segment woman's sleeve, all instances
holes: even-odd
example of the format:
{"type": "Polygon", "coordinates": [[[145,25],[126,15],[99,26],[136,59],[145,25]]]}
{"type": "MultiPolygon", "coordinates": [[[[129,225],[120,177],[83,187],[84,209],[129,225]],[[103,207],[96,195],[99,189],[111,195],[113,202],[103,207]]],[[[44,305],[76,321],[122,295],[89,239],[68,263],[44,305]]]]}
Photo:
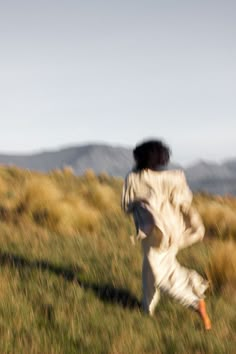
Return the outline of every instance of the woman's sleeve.
{"type": "Polygon", "coordinates": [[[173,204],[179,207],[187,212],[189,209],[191,205],[193,196],[191,191],[186,181],[185,175],[183,171],[178,171],[178,173],[176,177],[176,181],[175,181],[173,190],[171,194],[171,199],[173,204]]]}
{"type": "Polygon", "coordinates": [[[188,247],[195,243],[199,242],[200,240],[201,242],[204,237],[205,233],[205,228],[202,221],[200,216],[196,209],[192,206],[191,206],[187,214],[186,215],[183,211],[183,216],[186,227],[181,239],[179,246],[180,249],[188,247]]]}
{"type": "Polygon", "coordinates": [[[125,179],[122,192],[121,205],[122,209],[127,213],[133,212],[132,211],[132,206],[133,194],[133,190],[132,185],[130,180],[131,178],[129,174],[125,179]]]}
{"type": "Polygon", "coordinates": [[[203,239],[205,233],[205,229],[203,223],[199,214],[197,210],[192,205],[192,200],[193,196],[191,191],[186,181],[184,173],[181,173],[181,182],[179,183],[178,192],[176,193],[176,197],[178,200],[179,207],[185,224],[185,231],[182,236],[180,244],[180,248],[184,248],[190,246],[195,243],[203,239]]]}

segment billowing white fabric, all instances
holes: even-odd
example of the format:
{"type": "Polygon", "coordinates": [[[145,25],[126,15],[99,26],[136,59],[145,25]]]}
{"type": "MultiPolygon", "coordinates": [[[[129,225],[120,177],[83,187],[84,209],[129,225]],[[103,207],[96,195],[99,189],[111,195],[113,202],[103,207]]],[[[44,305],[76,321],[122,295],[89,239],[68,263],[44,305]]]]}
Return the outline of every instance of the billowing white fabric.
{"type": "Polygon", "coordinates": [[[194,243],[203,239],[205,230],[200,217],[196,210],[192,206],[192,194],[186,182],[185,176],[183,172],[178,170],[174,171],[155,171],[147,169],[140,171],[133,171],[129,173],[125,181],[122,198],[122,206],[125,212],[133,214],[137,232],[137,239],[142,239],[143,257],[143,268],[142,272],[143,284],[143,304],[145,311],[153,314],[155,307],[158,302],[160,295],[160,290],[166,292],[185,306],[190,306],[197,308],[199,300],[204,297],[204,293],[208,286],[208,282],[201,277],[196,271],[188,269],[180,265],[176,259],[176,255],[179,249],[192,245],[194,243]]]}

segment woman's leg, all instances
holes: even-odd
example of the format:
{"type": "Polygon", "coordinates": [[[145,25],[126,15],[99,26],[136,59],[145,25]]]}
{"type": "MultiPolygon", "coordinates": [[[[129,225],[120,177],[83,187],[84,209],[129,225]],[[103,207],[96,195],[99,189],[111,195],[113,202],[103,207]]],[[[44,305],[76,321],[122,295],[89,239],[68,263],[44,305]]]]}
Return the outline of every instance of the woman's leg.
{"type": "Polygon", "coordinates": [[[201,277],[196,271],[188,269],[180,265],[176,259],[176,255],[174,251],[171,250],[163,252],[155,252],[155,250],[151,249],[148,256],[149,263],[153,273],[157,286],[162,290],[168,293],[175,298],[185,306],[191,306],[197,308],[199,299],[203,298],[205,290],[208,288],[208,282],[201,277]]]}
{"type": "Polygon", "coordinates": [[[160,290],[155,287],[155,279],[151,268],[147,257],[144,254],[142,273],[142,278],[143,298],[143,308],[145,312],[151,315],[153,315],[155,311],[155,308],[158,302],[160,297],[160,292],[158,291],[160,290]]]}
{"type": "Polygon", "coordinates": [[[204,293],[208,287],[208,282],[204,279],[195,271],[184,267],[180,265],[176,259],[174,254],[170,252],[162,255],[158,254],[152,252],[149,258],[152,270],[157,283],[161,290],[166,292],[185,306],[194,308],[200,314],[205,326],[207,330],[211,328],[211,323],[206,311],[206,306],[204,300],[204,293]]]}
{"type": "Polygon", "coordinates": [[[188,269],[180,265],[175,258],[171,261],[173,262],[168,262],[168,274],[162,279],[161,284],[161,288],[169,293],[172,297],[176,298],[179,302],[186,306],[190,306],[196,309],[198,308],[198,304],[200,299],[204,298],[204,293],[208,287],[208,282],[201,277],[196,271],[188,269]]]}

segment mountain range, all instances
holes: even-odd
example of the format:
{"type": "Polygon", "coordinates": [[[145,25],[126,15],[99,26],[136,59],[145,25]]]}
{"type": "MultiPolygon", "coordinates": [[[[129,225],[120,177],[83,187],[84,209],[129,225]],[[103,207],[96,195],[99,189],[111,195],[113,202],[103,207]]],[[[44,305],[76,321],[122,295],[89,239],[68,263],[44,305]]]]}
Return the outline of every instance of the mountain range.
{"type": "MultiPolygon", "coordinates": [[[[32,154],[22,155],[0,154],[0,164],[7,165],[15,165],[22,168],[46,172],[52,170],[69,166],[73,168],[75,174],[80,175],[84,173],[87,169],[93,169],[95,173],[105,172],[113,176],[119,176],[124,177],[132,167],[133,163],[132,150],[124,147],[118,147],[102,144],[86,144],[52,151],[48,151],[32,154]]],[[[236,195],[236,158],[218,164],[204,161],[200,161],[190,166],[184,167],[175,163],[170,163],[168,169],[174,169],[179,168],[184,170],[189,184],[193,191],[203,191],[209,193],[223,195],[228,194],[236,195]]]]}

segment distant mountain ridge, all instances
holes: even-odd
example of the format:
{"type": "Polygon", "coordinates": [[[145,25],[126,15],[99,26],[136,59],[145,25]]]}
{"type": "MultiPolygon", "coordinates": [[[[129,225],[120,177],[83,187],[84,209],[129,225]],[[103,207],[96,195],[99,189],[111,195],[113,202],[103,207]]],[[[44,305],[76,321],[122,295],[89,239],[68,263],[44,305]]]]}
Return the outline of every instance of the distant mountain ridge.
{"type": "Polygon", "coordinates": [[[218,194],[223,195],[227,194],[232,195],[236,195],[236,158],[225,161],[220,164],[209,162],[201,161],[189,167],[185,168],[186,177],[191,187],[194,191],[203,191],[214,194],[218,194]]]}
{"type": "Polygon", "coordinates": [[[96,174],[104,171],[113,176],[124,176],[131,167],[132,165],[132,153],[131,149],[120,147],[115,147],[103,144],[87,144],[87,145],[65,148],[53,151],[47,151],[30,155],[0,155],[0,164],[15,165],[24,168],[46,172],[50,170],[67,166],[71,166],[77,175],[82,174],[88,169],[92,168],[96,174]]]}
{"type": "MultiPolygon", "coordinates": [[[[23,168],[45,172],[55,169],[62,168],[66,166],[71,166],[76,174],[81,175],[88,169],[93,169],[95,173],[105,172],[113,176],[120,176],[124,177],[132,167],[133,163],[132,150],[121,146],[112,146],[104,144],[87,144],[78,146],[65,148],[53,151],[45,151],[40,153],[20,155],[0,154],[0,164],[9,165],[15,165],[23,168]]],[[[173,169],[180,168],[184,170],[191,188],[195,191],[203,191],[215,194],[231,194],[236,195],[236,158],[218,164],[204,161],[200,161],[191,166],[184,168],[177,164],[171,163],[168,169],[173,169]]]]}

